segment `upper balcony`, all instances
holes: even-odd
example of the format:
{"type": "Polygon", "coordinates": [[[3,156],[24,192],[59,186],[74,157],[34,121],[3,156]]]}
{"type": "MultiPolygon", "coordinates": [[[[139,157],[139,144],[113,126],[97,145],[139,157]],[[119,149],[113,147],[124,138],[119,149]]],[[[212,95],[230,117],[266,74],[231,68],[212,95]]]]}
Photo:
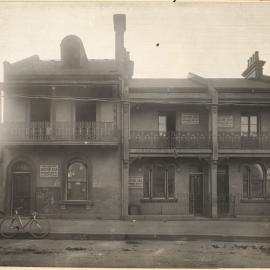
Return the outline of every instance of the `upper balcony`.
{"type": "Polygon", "coordinates": [[[69,144],[70,145],[118,145],[119,141],[119,133],[114,123],[110,122],[57,122],[52,125],[50,122],[31,122],[27,124],[23,122],[7,122],[0,125],[0,139],[2,143],[14,145],[52,144],[61,145],[69,144]]]}
{"type": "Polygon", "coordinates": [[[131,131],[130,136],[130,145],[131,153],[135,154],[140,152],[147,153],[164,154],[164,153],[173,155],[177,153],[177,154],[184,153],[192,155],[198,153],[205,154],[210,153],[211,141],[208,132],[198,131],[184,131],[170,132],[148,131],[131,131]]]}
{"type": "MultiPolygon", "coordinates": [[[[207,132],[198,131],[190,132],[192,131],[165,132],[161,133],[157,131],[131,131],[130,144],[131,153],[135,154],[138,153],[169,153],[173,154],[178,153],[193,154],[197,153],[201,155],[211,153],[212,144],[211,135],[207,132]]],[[[241,132],[224,132],[218,131],[218,147],[222,153],[229,153],[236,152],[234,153],[259,152],[269,152],[270,148],[270,132],[261,132],[256,136],[245,136],[241,135],[241,132]]]]}

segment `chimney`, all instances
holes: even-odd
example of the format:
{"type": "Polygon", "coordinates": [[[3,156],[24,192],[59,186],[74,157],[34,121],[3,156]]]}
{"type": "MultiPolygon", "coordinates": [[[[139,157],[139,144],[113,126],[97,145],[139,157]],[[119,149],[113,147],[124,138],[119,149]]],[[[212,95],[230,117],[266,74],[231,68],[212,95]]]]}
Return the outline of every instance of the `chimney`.
{"type": "Polygon", "coordinates": [[[115,59],[118,60],[122,60],[125,56],[126,50],[125,52],[124,43],[124,33],[126,29],[126,18],[125,14],[114,14],[113,19],[114,23],[115,39],[115,59]]]}
{"type": "Polygon", "coordinates": [[[257,50],[248,60],[248,65],[246,69],[241,75],[247,79],[262,79],[263,77],[263,67],[265,63],[265,61],[259,60],[259,53],[257,50]]]}

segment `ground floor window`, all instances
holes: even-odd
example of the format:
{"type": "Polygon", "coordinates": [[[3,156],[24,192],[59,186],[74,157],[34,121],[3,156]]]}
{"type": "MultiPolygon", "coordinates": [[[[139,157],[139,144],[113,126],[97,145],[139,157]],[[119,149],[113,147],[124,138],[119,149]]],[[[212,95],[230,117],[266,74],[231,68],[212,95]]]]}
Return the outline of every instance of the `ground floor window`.
{"type": "Polygon", "coordinates": [[[261,165],[256,163],[257,164],[250,164],[245,166],[243,170],[243,197],[251,199],[256,198],[264,198],[265,196],[265,179],[266,179],[264,171],[261,165]]]}
{"type": "Polygon", "coordinates": [[[154,165],[148,167],[144,169],[144,198],[150,198],[165,199],[174,198],[175,182],[175,171],[174,166],[154,165]]]}
{"type": "Polygon", "coordinates": [[[87,177],[87,168],[85,164],[79,161],[75,161],[71,163],[70,163],[67,170],[68,170],[67,175],[67,200],[87,200],[88,195],[87,188],[88,190],[87,177]]]}

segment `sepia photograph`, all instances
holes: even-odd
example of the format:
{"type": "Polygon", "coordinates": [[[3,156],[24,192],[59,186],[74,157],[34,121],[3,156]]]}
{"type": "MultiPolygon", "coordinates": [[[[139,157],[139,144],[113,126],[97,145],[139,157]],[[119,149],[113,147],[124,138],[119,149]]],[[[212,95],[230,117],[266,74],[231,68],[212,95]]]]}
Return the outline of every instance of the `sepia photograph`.
{"type": "Polygon", "coordinates": [[[26,1],[0,1],[0,267],[154,268],[270,268],[270,1],[182,1],[178,0],[142,1],[26,1]]]}

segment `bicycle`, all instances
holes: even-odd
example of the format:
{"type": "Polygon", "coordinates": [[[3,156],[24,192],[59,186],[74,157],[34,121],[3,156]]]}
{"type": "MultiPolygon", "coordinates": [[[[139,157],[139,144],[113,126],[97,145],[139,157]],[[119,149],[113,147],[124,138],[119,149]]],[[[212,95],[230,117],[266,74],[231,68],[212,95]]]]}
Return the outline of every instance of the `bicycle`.
{"type": "Polygon", "coordinates": [[[15,237],[18,233],[23,233],[27,232],[34,237],[34,238],[39,239],[43,238],[49,234],[49,230],[50,226],[48,220],[46,219],[41,219],[36,217],[38,217],[38,213],[37,212],[33,212],[27,221],[24,223],[22,218],[21,217],[18,211],[22,208],[19,208],[14,211],[15,213],[14,215],[10,217],[6,217],[2,220],[0,230],[1,235],[5,238],[11,238],[15,237]],[[25,229],[28,227],[28,230],[25,229]]]}

